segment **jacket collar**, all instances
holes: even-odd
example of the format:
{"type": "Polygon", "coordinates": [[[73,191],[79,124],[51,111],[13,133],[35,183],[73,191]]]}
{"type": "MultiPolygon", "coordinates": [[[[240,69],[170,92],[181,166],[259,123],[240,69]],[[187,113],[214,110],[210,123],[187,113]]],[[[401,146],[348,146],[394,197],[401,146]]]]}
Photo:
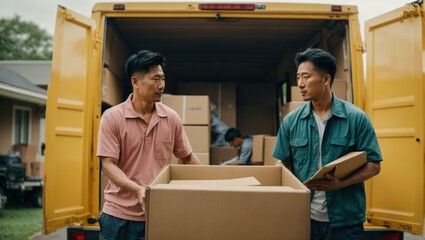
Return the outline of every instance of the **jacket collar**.
{"type": "MultiPolygon", "coordinates": [[[[344,107],[343,106],[343,101],[335,96],[333,92],[332,94],[331,114],[332,115],[342,118],[346,118],[346,112],[344,107]]],[[[309,116],[312,111],[312,104],[310,100],[301,111],[301,118],[305,118],[309,116]]]]}

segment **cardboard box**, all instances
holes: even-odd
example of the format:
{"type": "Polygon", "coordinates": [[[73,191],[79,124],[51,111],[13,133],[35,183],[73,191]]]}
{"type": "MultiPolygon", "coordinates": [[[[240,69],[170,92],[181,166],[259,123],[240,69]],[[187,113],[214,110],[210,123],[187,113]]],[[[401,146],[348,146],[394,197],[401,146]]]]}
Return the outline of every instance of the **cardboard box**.
{"type": "Polygon", "coordinates": [[[31,177],[33,175],[32,172],[32,168],[31,163],[33,162],[23,162],[23,163],[25,170],[25,176],[27,176],[31,177]]]}
{"type": "Polygon", "coordinates": [[[321,179],[325,178],[325,174],[329,172],[333,172],[333,175],[338,179],[342,179],[346,177],[353,172],[362,166],[367,162],[366,155],[365,151],[354,151],[356,152],[351,152],[325,165],[310,178],[304,183],[307,183],[313,180],[321,179]]]}
{"type": "Polygon", "coordinates": [[[347,100],[347,84],[345,80],[339,79],[334,79],[334,82],[331,89],[334,94],[339,98],[345,100],[347,100]]]}
{"type": "Polygon", "coordinates": [[[36,158],[36,154],[37,150],[35,145],[27,144],[17,144],[13,146],[13,150],[19,152],[22,162],[26,163],[27,162],[35,162],[36,158]]]}
{"type": "Polygon", "coordinates": [[[163,103],[176,111],[179,115],[183,123],[187,125],[210,125],[210,104],[208,96],[197,96],[175,95],[169,95],[167,94],[162,96],[162,103],[163,103]]]}
{"type": "Polygon", "coordinates": [[[291,101],[303,101],[302,94],[301,96],[300,90],[298,86],[292,86],[291,89],[291,101]]]}
{"type": "Polygon", "coordinates": [[[201,82],[183,82],[178,84],[177,93],[183,95],[208,95],[212,103],[216,105],[217,109],[216,111],[219,119],[220,119],[230,127],[236,127],[236,87],[234,83],[223,83],[201,82]]]}
{"type": "Polygon", "coordinates": [[[231,159],[237,156],[238,156],[237,150],[235,148],[231,147],[223,146],[219,146],[221,147],[211,147],[210,150],[210,164],[213,165],[219,165],[223,162],[231,159]]]}
{"type": "Polygon", "coordinates": [[[293,240],[310,238],[310,191],[291,174],[286,168],[270,166],[204,166],[182,165],[168,165],[158,174],[149,185],[147,189],[146,207],[147,213],[146,237],[150,240],[164,239],[185,240],[214,240],[218,239],[225,240],[233,240],[238,239],[251,240],[266,239],[293,240]],[[213,186],[173,185],[167,184],[172,180],[212,180],[242,178],[254,176],[263,186],[213,186]],[[167,226],[166,232],[163,226],[167,226]]]}
{"type": "Polygon", "coordinates": [[[276,163],[278,159],[272,157],[272,154],[274,150],[276,141],[276,136],[268,136],[264,137],[264,165],[270,165],[274,166],[276,163]]]}
{"type": "Polygon", "coordinates": [[[268,135],[265,135],[260,134],[258,135],[253,135],[253,145],[252,152],[251,163],[255,164],[258,163],[263,163],[264,161],[264,137],[268,135]]]}
{"type": "Polygon", "coordinates": [[[294,110],[303,105],[308,103],[309,102],[301,101],[292,101],[283,105],[281,109],[281,122],[288,113],[294,110]]]}
{"type": "Polygon", "coordinates": [[[102,92],[102,101],[112,106],[116,105],[122,102],[123,100],[123,85],[121,79],[118,77],[108,69],[104,67],[103,71],[102,92]]]}
{"type": "MultiPolygon", "coordinates": [[[[112,27],[109,24],[106,31],[104,55],[104,65],[110,69],[115,74],[123,78],[126,78],[124,68],[127,59],[131,53],[122,41],[120,37],[114,31],[112,27]]],[[[130,82],[130,79],[127,80],[130,82]]]]}
{"type": "MultiPolygon", "coordinates": [[[[194,153],[198,158],[201,162],[202,165],[209,165],[210,163],[210,156],[209,152],[205,153],[194,152],[194,153]]],[[[181,160],[178,158],[177,158],[172,154],[171,160],[170,164],[182,164],[181,160]]]]}
{"type": "Polygon", "coordinates": [[[210,138],[211,131],[209,126],[200,126],[184,125],[184,129],[186,133],[193,151],[194,152],[209,152],[210,144],[211,139],[210,138]]]}
{"type": "Polygon", "coordinates": [[[31,162],[31,174],[33,175],[28,175],[26,176],[40,177],[44,177],[44,162],[31,162]]]}

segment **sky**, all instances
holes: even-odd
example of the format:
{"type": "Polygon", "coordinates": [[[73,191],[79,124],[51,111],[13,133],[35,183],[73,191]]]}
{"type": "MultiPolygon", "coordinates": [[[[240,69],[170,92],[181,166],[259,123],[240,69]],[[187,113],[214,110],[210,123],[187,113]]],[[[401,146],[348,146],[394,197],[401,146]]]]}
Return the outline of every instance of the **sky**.
{"type": "MultiPolygon", "coordinates": [[[[114,1],[108,0],[99,1],[93,0],[0,0],[2,4],[0,11],[0,18],[12,18],[15,14],[20,16],[22,20],[34,22],[41,28],[46,30],[50,35],[53,35],[54,31],[57,5],[60,5],[86,16],[90,17],[92,8],[96,2],[124,2],[119,0],[114,1]]],[[[325,3],[347,5],[357,5],[359,12],[360,27],[363,28],[364,22],[366,20],[399,7],[403,6],[407,3],[414,1],[412,0],[278,0],[267,0],[257,1],[249,0],[245,1],[239,0],[234,1],[230,0],[225,0],[228,2],[254,2],[258,3],[267,2],[289,2],[312,3],[325,3]]],[[[202,0],[200,2],[218,2],[221,0],[202,0]]],[[[135,2],[135,0],[127,0],[126,2],[135,2]]],[[[176,0],[169,0],[166,2],[174,1],[176,0]]],[[[140,0],[136,2],[143,2],[140,0]]],[[[363,29],[361,30],[363,36],[363,29]]],[[[156,0],[150,0],[151,2],[156,0]]]]}

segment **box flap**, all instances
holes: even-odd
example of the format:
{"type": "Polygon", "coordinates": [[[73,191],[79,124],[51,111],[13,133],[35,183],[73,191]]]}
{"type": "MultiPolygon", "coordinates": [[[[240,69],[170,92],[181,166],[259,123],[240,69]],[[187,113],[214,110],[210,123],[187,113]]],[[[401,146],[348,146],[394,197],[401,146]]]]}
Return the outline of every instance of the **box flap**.
{"type": "Polygon", "coordinates": [[[204,165],[170,165],[171,169],[171,180],[205,180],[228,179],[240,178],[249,177],[255,177],[262,185],[269,186],[280,186],[282,182],[281,173],[281,167],[269,166],[234,166],[204,165]]]}
{"type": "Polygon", "coordinates": [[[172,180],[168,183],[171,184],[176,184],[182,185],[180,184],[191,185],[200,185],[205,186],[209,185],[218,186],[259,186],[262,184],[254,177],[245,177],[243,178],[226,179],[208,180],[172,180]]]}

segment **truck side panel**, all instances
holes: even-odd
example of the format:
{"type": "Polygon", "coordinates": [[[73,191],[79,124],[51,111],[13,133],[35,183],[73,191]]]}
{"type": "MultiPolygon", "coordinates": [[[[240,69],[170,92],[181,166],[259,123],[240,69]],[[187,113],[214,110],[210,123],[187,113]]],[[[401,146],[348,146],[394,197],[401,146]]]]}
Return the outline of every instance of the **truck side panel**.
{"type": "Polygon", "coordinates": [[[48,90],[46,133],[46,173],[44,197],[44,209],[45,233],[51,232],[59,227],[68,225],[73,222],[81,222],[89,213],[89,200],[88,194],[91,188],[88,182],[90,178],[90,162],[92,147],[92,141],[93,81],[93,60],[95,45],[94,40],[94,21],[90,19],[59,6],[57,12],[57,17],[52,66],[52,78],[48,90]]]}
{"type": "Polygon", "coordinates": [[[419,5],[408,5],[368,21],[365,28],[367,55],[367,66],[366,109],[375,127],[381,148],[384,160],[381,165],[381,173],[370,181],[368,192],[368,220],[374,224],[412,233],[423,234],[424,206],[424,91],[423,33],[422,19],[419,5]]]}

